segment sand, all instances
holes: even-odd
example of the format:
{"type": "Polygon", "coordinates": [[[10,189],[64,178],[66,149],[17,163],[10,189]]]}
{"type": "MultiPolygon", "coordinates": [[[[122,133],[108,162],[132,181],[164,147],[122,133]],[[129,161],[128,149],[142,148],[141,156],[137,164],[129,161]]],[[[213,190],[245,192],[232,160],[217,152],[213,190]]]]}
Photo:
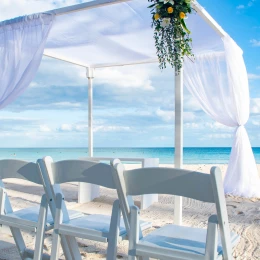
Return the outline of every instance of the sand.
{"type": "MultiPolygon", "coordinates": [[[[230,226],[232,230],[241,236],[240,243],[235,247],[234,256],[235,259],[243,260],[260,259],[260,199],[247,199],[227,196],[227,204],[230,226]]],[[[77,184],[64,184],[62,187],[67,203],[67,207],[89,213],[111,214],[112,203],[117,197],[116,192],[105,188],[101,188],[101,196],[93,201],[85,204],[77,204],[77,184]]],[[[12,205],[15,210],[30,206],[37,205],[43,192],[43,188],[24,181],[10,180],[5,181],[8,194],[11,200],[12,205]]],[[[152,222],[152,228],[147,231],[148,233],[155,229],[168,223],[173,223],[174,207],[174,200],[173,196],[163,195],[159,195],[159,202],[154,204],[147,209],[141,211],[141,219],[152,222]]],[[[183,224],[188,226],[201,227],[206,227],[208,217],[215,212],[214,205],[199,202],[195,200],[183,198],[183,224]]],[[[78,239],[83,260],[84,259],[105,259],[106,248],[106,244],[86,240],[78,239]]],[[[0,233],[0,259],[8,259],[13,260],[20,259],[13,240],[12,236],[4,233],[0,233]]],[[[122,241],[118,247],[118,259],[127,259],[127,255],[128,241],[122,241]]],[[[206,172],[209,172],[211,165],[185,165],[184,168],[206,172]]],[[[46,236],[44,247],[45,253],[50,253],[51,247],[51,231],[46,236]]],[[[34,238],[33,234],[24,233],[25,240],[29,248],[33,248],[34,242],[34,238]]],[[[218,165],[224,174],[227,165],[218,165]]],[[[137,165],[126,165],[127,169],[135,168],[137,165]]],[[[135,197],[136,204],[139,205],[139,198],[135,197]]],[[[61,259],[65,258],[61,254],[61,259]]],[[[260,164],[258,168],[260,173],[260,164]]]]}

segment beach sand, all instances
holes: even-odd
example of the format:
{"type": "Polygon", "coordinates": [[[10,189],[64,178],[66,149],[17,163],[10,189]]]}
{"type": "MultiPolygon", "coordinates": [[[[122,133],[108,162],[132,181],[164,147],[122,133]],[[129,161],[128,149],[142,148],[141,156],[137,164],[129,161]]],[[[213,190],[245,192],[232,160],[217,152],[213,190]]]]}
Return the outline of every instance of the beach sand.
{"type": "MultiPolygon", "coordinates": [[[[247,260],[260,259],[260,199],[246,199],[228,196],[227,199],[227,206],[231,230],[237,232],[241,237],[240,241],[235,249],[234,254],[234,259],[247,260]]],[[[85,204],[77,204],[77,184],[64,184],[62,186],[68,208],[73,209],[80,210],[87,213],[111,214],[112,203],[117,197],[116,192],[105,188],[101,188],[101,196],[93,201],[85,204]]],[[[5,181],[8,194],[11,200],[12,205],[15,210],[38,204],[43,191],[41,187],[32,184],[25,181],[10,180],[5,181]]],[[[159,227],[169,223],[173,223],[174,209],[174,200],[173,196],[163,195],[159,195],[159,202],[154,204],[147,209],[141,211],[141,219],[152,222],[152,228],[145,233],[148,233],[159,227]]],[[[214,205],[199,202],[195,200],[183,198],[183,224],[187,226],[202,227],[206,227],[208,217],[215,212],[214,205]]],[[[85,240],[78,239],[83,259],[105,259],[106,248],[107,244],[85,240]]],[[[8,259],[13,260],[20,259],[13,240],[12,236],[4,233],[0,233],[0,259],[8,259]]],[[[127,255],[128,241],[121,241],[118,246],[118,259],[127,259],[127,255]]],[[[202,165],[184,165],[185,169],[195,170],[209,173],[211,165],[202,165]]],[[[50,254],[51,244],[51,232],[49,232],[46,237],[44,245],[44,251],[50,254]]],[[[33,234],[23,233],[28,247],[33,248],[34,244],[34,238],[33,234]]],[[[224,174],[227,167],[226,165],[218,165],[224,174]]],[[[126,169],[136,168],[136,165],[126,165],[126,169]]],[[[135,197],[136,204],[139,205],[140,198],[135,197]]],[[[258,165],[258,170],[260,174],[260,165],[258,165]]],[[[160,165],[169,167],[171,165],[160,165]]],[[[60,259],[65,259],[62,255],[60,259]]]]}

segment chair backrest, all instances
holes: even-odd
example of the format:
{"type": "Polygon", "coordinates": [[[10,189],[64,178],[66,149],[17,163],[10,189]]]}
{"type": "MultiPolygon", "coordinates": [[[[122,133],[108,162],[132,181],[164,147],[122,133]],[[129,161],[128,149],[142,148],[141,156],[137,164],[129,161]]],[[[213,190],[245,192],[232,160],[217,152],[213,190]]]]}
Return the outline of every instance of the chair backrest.
{"type": "MultiPolygon", "coordinates": [[[[43,184],[46,195],[49,202],[50,209],[54,217],[56,208],[55,201],[56,194],[59,193],[63,194],[59,184],[69,182],[85,182],[103,186],[108,188],[115,189],[112,173],[115,170],[110,165],[94,162],[83,160],[67,160],[55,162],[53,160],[49,155],[37,161],[40,167],[42,179],[43,184]]],[[[65,221],[69,219],[68,211],[64,202],[62,204],[63,220],[65,221]]]]}
{"type": "MultiPolygon", "coordinates": [[[[40,175],[40,171],[39,167],[36,163],[30,162],[14,159],[2,159],[4,160],[0,160],[0,188],[4,188],[4,183],[1,181],[8,178],[22,179],[25,180],[32,182],[36,184],[42,185],[42,183],[40,175]]],[[[3,204],[3,206],[1,202],[1,207],[3,207],[3,211],[7,214],[13,212],[12,207],[8,196],[4,196],[3,198],[0,198],[0,200],[4,199],[3,204]]],[[[2,191],[1,193],[1,197],[3,195],[2,191]]]]}
{"type": "Polygon", "coordinates": [[[117,159],[113,164],[115,169],[114,174],[114,178],[118,193],[118,196],[124,206],[128,212],[130,211],[127,196],[150,194],[165,194],[182,196],[202,201],[204,202],[215,203],[218,219],[224,255],[228,255],[229,248],[231,248],[229,225],[224,192],[223,188],[221,170],[217,167],[212,167],[209,175],[208,174],[181,169],[156,167],[152,168],[144,168],[132,170],[124,170],[124,166],[117,159]]]}
{"type": "Polygon", "coordinates": [[[173,168],[163,168],[159,167],[147,168],[143,168],[125,171],[122,164],[118,164],[116,168],[119,180],[124,187],[126,195],[160,194],[168,194],[182,196],[191,198],[206,202],[214,203],[215,202],[212,184],[211,183],[212,176],[208,174],[186,170],[173,168]]]}
{"type": "Polygon", "coordinates": [[[115,170],[110,165],[96,162],[92,161],[80,160],[66,160],[55,162],[49,157],[45,157],[43,160],[45,163],[50,179],[53,184],[59,184],[69,182],[84,182],[94,184],[113,189],[116,189],[114,182],[112,172],[115,170]]]}
{"type": "Polygon", "coordinates": [[[39,168],[37,164],[38,163],[29,162],[20,160],[12,159],[3,159],[5,160],[0,160],[0,178],[1,180],[9,178],[13,178],[26,180],[37,184],[42,184],[41,178],[39,172],[39,168]]]}

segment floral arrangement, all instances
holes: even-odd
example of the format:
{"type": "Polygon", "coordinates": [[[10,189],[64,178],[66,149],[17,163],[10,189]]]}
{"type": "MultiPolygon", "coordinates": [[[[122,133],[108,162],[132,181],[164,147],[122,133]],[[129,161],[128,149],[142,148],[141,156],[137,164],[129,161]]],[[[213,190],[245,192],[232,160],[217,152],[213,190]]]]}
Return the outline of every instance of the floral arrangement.
{"type": "Polygon", "coordinates": [[[167,61],[171,66],[175,68],[178,74],[182,66],[184,56],[193,56],[192,51],[191,44],[192,40],[190,37],[190,32],[187,27],[184,20],[187,16],[187,13],[192,13],[191,2],[193,0],[149,0],[148,1],[154,3],[147,8],[151,8],[151,13],[153,17],[152,25],[154,28],[154,34],[155,44],[160,65],[158,66],[162,69],[166,68],[167,61]]]}

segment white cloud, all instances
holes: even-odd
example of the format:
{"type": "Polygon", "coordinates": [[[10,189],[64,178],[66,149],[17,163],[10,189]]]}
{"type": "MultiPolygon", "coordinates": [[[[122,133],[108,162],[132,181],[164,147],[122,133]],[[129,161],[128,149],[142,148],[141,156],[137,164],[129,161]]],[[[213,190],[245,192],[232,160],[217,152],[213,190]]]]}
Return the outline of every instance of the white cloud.
{"type": "Polygon", "coordinates": [[[83,124],[78,124],[73,127],[75,130],[75,131],[80,132],[87,132],[88,126],[89,125],[83,124]]]}
{"type": "Polygon", "coordinates": [[[94,132],[127,132],[131,131],[131,128],[127,126],[95,126],[93,129],[94,132]]]}
{"type": "Polygon", "coordinates": [[[162,119],[162,120],[166,122],[170,122],[174,121],[175,117],[175,112],[173,111],[167,111],[161,110],[160,108],[156,110],[156,115],[162,119]]]}
{"type": "Polygon", "coordinates": [[[191,123],[185,123],[185,128],[192,129],[203,129],[205,130],[210,129],[214,131],[229,132],[231,132],[235,130],[231,127],[229,127],[217,122],[199,122],[197,123],[193,122],[191,123]]]}
{"type": "Polygon", "coordinates": [[[185,123],[184,126],[185,128],[192,129],[198,129],[202,128],[202,124],[196,123],[185,123]]]}
{"type": "Polygon", "coordinates": [[[68,108],[78,108],[82,106],[82,104],[80,103],[64,102],[58,102],[50,104],[58,108],[63,108],[63,107],[67,109],[68,108]]]}
{"type": "Polygon", "coordinates": [[[192,112],[184,112],[183,115],[183,120],[186,121],[191,122],[189,121],[194,121],[196,118],[195,114],[192,112]]]}
{"type": "Polygon", "coordinates": [[[51,129],[46,125],[40,125],[40,132],[51,132],[51,129]]]}
{"type": "Polygon", "coordinates": [[[165,141],[170,140],[172,139],[168,137],[170,136],[157,136],[153,138],[153,140],[160,141],[165,141]]]}
{"type": "Polygon", "coordinates": [[[251,110],[250,108],[251,113],[256,114],[260,114],[260,98],[252,98],[251,101],[250,106],[251,104],[251,110]]]}
{"type": "Polygon", "coordinates": [[[248,77],[249,79],[254,80],[260,79],[260,75],[256,74],[250,74],[249,72],[248,77]]]}
{"type": "Polygon", "coordinates": [[[29,87],[37,87],[38,85],[38,83],[34,81],[30,83],[29,87]]]}
{"type": "Polygon", "coordinates": [[[149,78],[149,74],[150,74],[149,70],[144,67],[139,66],[137,67],[132,66],[130,67],[124,67],[119,69],[115,68],[96,69],[95,73],[95,82],[98,84],[111,85],[111,87],[122,88],[142,89],[145,90],[154,90],[154,87],[152,86],[152,82],[149,78]]]}
{"type": "Polygon", "coordinates": [[[252,0],[248,2],[248,7],[254,6],[253,5],[256,0],[252,0]]]}
{"type": "MultiPolygon", "coordinates": [[[[160,108],[156,110],[156,115],[162,119],[164,121],[168,123],[169,122],[173,122],[175,118],[175,111],[171,110],[163,110],[160,108]]],[[[193,112],[183,112],[183,120],[188,122],[193,121],[197,118],[193,112]]]]}
{"type": "Polygon", "coordinates": [[[260,41],[255,39],[251,39],[250,42],[251,43],[253,47],[260,47],[260,41]]]}
{"type": "Polygon", "coordinates": [[[236,7],[236,9],[241,10],[243,9],[252,7],[254,4],[254,2],[257,0],[251,0],[245,5],[246,4],[241,4],[236,7]]]}
{"type": "Polygon", "coordinates": [[[37,75],[34,85],[38,84],[37,87],[56,86],[86,86],[87,89],[88,81],[86,75],[86,69],[84,68],[50,58],[44,57],[42,61],[39,69],[37,75]]]}
{"type": "Polygon", "coordinates": [[[220,133],[222,134],[216,133],[215,134],[211,134],[207,135],[208,138],[213,139],[225,139],[232,138],[232,134],[220,133]]]}
{"type": "Polygon", "coordinates": [[[189,95],[189,96],[184,98],[184,108],[185,110],[194,111],[198,111],[202,110],[200,105],[198,101],[193,96],[189,95]]]}
{"type": "Polygon", "coordinates": [[[258,121],[253,120],[252,123],[253,125],[260,126],[260,120],[258,121]]]}
{"type": "Polygon", "coordinates": [[[211,123],[205,123],[205,127],[213,129],[222,130],[233,131],[233,128],[231,127],[226,126],[218,122],[215,122],[211,123]]]}
{"type": "Polygon", "coordinates": [[[88,126],[89,125],[83,124],[62,124],[57,130],[60,132],[87,132],[88,126]]]}
{"type": "Polygon", "coordinates": [[[235,8],[240,9],[244,9],[246,7],[243,5],[239,5],[235,8]]]}
{"type": "MultiPolygon", "coordinates": [[[[127,132],[131,131],[131,128],[127,126],[102,125],[98,125],[93,127],[93,132],[127,132]]],[[[87,124],[83,124],[79,123],[77,124],[63,124],[59,127],[56,129],[60,132],[86,132],[87,134],[88,126],[87,124]]]]}
{"type": "Polygon", "coordinates": [[[22,136],[26,136],[28,138],[35,140],[42,140],[46,139],[46,136],[40,135],[39,134],[37,131],[28,131],[24,133],[23,132],[22,136]]]}
{"type": "Polygon", "coordinates": [[[68,132],[72,131],[73,127],[71,124],[62,124],[58,129],[59,131],[64,132],[68,132]]]}

